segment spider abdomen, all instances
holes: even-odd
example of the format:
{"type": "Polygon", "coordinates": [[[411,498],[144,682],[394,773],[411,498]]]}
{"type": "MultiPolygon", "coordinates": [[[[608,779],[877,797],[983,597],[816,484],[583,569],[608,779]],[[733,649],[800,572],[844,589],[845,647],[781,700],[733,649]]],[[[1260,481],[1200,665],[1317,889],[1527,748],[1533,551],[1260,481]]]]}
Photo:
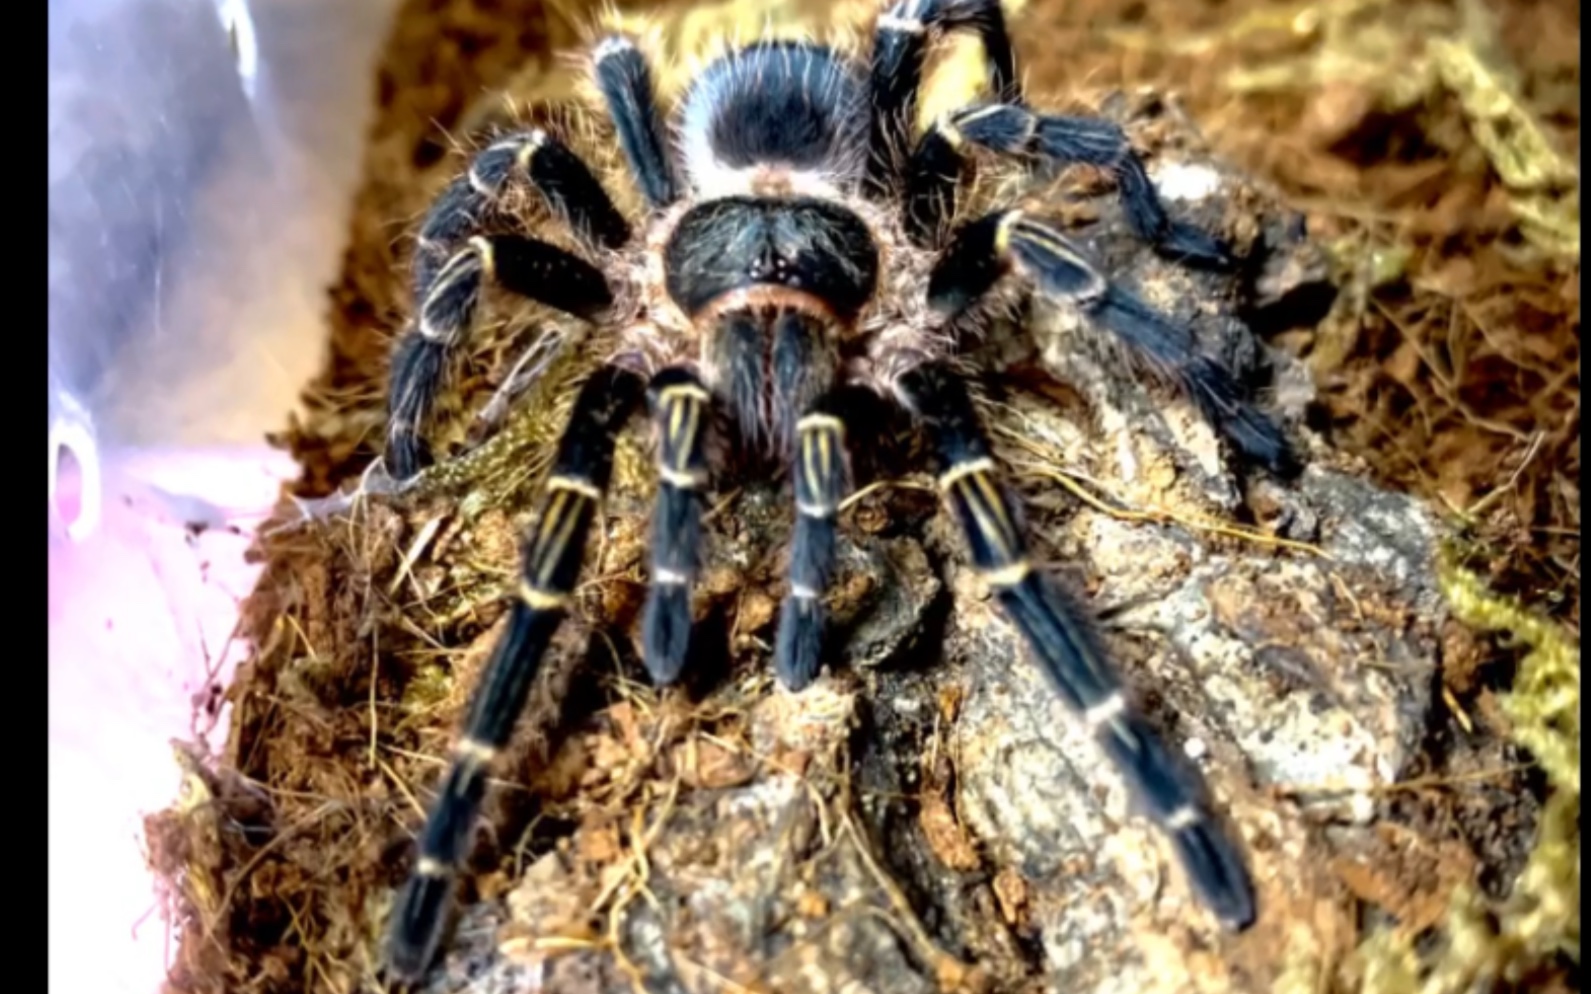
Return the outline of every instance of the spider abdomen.
{"type": "Polygon", "coordinates": [[[863,82],[855,66],[831,48],[808,42],[771,40],[754,43],[717,60],[698,77],[683,103],[681,116],[685,138],[684,159],[694,185],[702,192],[711,192],[715,179],[725,174],[771,165],[843,179],[858,175],[867,136],[867,99],[863,82]]]}

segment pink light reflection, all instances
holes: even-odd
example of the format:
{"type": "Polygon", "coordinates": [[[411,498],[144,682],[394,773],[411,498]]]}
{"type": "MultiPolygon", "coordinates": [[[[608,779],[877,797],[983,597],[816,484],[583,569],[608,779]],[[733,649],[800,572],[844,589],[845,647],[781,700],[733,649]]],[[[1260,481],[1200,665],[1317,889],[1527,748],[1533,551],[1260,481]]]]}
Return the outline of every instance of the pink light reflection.
{"type": "MultiPolygon", "coordinates": [[[[52,529],[49,556],[49,971],[52,991],[154,994],[164,980],[167,957],[174,953],[145,859],[142,818],[171,804],[181,777],[169,743],[201,737],[216,751],[224,742],[227,714],[196,720],[195,704],[212,681],[229,682],[242,646],[228,648],[241,598],[251,590],[259,569],[242,561],[252,530],[275,503],[280,482],[294,472],[291,460],[275,450],[256,449],[108,454],[101,473],[102,509],[97,529],[79,544],[52,529]]],[[[63,476],[56,499],[71,503],[75,476],[63,476]]]]}

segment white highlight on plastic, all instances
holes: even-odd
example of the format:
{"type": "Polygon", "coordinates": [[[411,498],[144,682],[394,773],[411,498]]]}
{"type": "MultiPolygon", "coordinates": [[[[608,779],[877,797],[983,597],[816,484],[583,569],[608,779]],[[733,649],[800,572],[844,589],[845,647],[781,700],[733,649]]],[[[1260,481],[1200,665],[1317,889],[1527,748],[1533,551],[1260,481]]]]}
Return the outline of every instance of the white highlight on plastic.
{"type": "Polygon", "coordinates": [[[259,60],[257,36],[246,0],[215,0],[222,26],[226,30],[244,92],[251,102],[255,97],[259,60]]]}
{"type": "Polygon", "coordinates": [[[59,400],[65,410],[49,428],[48,500],[51,519],[61,522],[70,541],[80,543],[93,534],[100,520],[102,497],[101,465],[100,456],[87,413],[73,398],[61,393],[59,400]],[[64,461],[68,457],[77,464],[77,514],[69,521],[64,518],[60,504],[60,485],[64,461]]]}

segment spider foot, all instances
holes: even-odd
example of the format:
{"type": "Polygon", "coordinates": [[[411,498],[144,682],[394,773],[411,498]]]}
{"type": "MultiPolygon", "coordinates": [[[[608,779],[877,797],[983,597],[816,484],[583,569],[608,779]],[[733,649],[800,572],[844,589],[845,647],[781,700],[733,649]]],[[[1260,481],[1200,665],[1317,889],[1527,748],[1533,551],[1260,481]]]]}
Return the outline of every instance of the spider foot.
{"type": "Polygon", "coordinates": [[[705,442],[710,416],[711,395],[695,374],[676,366],[659,372],[650,385],[652,417],[658,439],[657,456],[659,487],[654,513],[651,561],[651,581],[643,614],[643,660],[655,684],[663,688],[678,681],[686,663],[691,631],[691,593],[699,566],[705,503],[703,494],[708,482],[705,442]]]}

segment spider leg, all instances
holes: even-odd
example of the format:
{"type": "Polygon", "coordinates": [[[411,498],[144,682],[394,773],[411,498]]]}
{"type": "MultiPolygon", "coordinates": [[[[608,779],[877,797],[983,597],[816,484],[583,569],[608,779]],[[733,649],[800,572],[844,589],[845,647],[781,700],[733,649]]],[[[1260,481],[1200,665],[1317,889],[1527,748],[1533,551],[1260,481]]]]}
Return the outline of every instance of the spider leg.
{"type": "Polygon", "coordinates": [[[630,228],[586,163],[562,142],[539,129],[504,136],[476,155],[466,173],[449,184],[434,202],[419,230],[413,277],[415,301],[425,300],[438,274],[460,242],[475,233],[500,200],[508,183],[521,176],[529,180],[557,217],[564,220],[588,248],[618,248],[629,240],[630,228]]]}
{"type": "Polygon", "coordinates": [[[935,123],[918,142],[907,167],[906,218],[910,236],[923,245],[936,245],[952,212],[966,145],[981,147],[1000,154],[1059,164],[1084,164],[1108,168],[1116,178],[1129,225],[1138,236],[1166,256],[1211,267],[1229,268],[1235,263],[1227,245],[1196,226],[1170,218],[1142,162],[1118,124],[1101,119],[1040,114],[1012,104],[982,104],[964,108],[935,123]]]}
{"type": "Polygon", "coordinates": [[[796,517],[790,552],[789,589],[781,607],[775,646],[775,670],[782,683],[791,690],[802,690],[816,677],[821,664],[820,654],[827,619],[824,598],[832,575],[835,558],[836,516],[848,485],[846,459],[846,423],[835,392],[820,397],[797,421],[793,471],[796,517]]]}
{"type": "Polygon", "coordinates": [[[661,117],[655,99],[650,70],[643,55],[629,38],[616,35],[605,38],[596,48],[593,55],[595,81],[606,103],[625,156],[644,196],[653,209],[658,209],[675,202],[679,194],[662,134],[661,117]]]}
{"type": "Polygon", "coordinates": [[[928,293],[930,307],[947,317],[955,317],[976,303],[1012,268],[1033,281],[1038,291],[1053,298],[1069,299],[1096,324],[1105,329],[1155,369],[1175,382],[1200,410],[1204,417],[1246,458],[1281,476],[1293,476],[1299,469],[1298,459],[1278,426],[1246,400],[1230,372],[1221,363],[1197,351],[1191,331],[1124,290],[1109,283],[1051,223],[1013,210],[992,213],[959,228],[931,271],[928,293]]]}
{"type": "Polygon", "coordinates": [[[1014,54],[999,0],[897,0],[878,18],[872,52],[870,89],[872,108],[869,145],[870,156],[866,179],[867,188],[877,197],[886,196],[900,178],[926,57],[935,36],[945,32],[970,29],[978,34],[983,47],[991,92],[1000,100],[1019,104],[1022,98],[1020,81],[1016,74],[1014,54]]]}
{"type": "Polygon", "coordinates": [[[972,562],[994,592],[1003,610],[1024,638],[1051,685],[1074,713],[1079,714],[1154,822],[1168,835],[1197,895],[1229,927],[1242,930],[1253,922],[1256,912],[1252,884],[1240,850],[1204,810],[1202,777],[1179,762],[1149,723],[1130,704],[1127,693],[1089,627],[1050,579],[1032,567],[1014,502],[996,477],[996,465],[965,384],[948,367],[933,362],[913,368],[896,381],[897,396],[924,426],[941,463],[938,484],[947,505],[963,531],[972,562]]]}
{"type": "Polygon", "coordinates": [[[599,312],[611,300],[605,283],[591,266],[545,244],[511,236],[476,236],[513,179],[522,175],[588,248],[617,248],[629,240],[630,227],[582,159],[560,141],[539,129],[505,136],[476,155],[465,174],[452,181],[435,200],[419,230],[413,264],[413,291],[418,313],[415,326],[395,347],[389,384],[388,468],[397,479],[412,477],[430,459],[419,433],[446,372],[447,350],[470,325],[484,273],[522,294],[583,317],[599,312]],[[542,283],[548,277],[570,279],[566,286],[542,283]]]}
{"type": "Polygon", "coordinates": [[[699,566],[708,472],[704,442],[710,418],[711,394],[693,372],[673,366],[657,373],[648,389],[656,434],[659,488],[654,511],[650,585],[643,615],[643,659],[656,685],[667,686],[678,680],[685,664],[691,626],[691,591],[699,566]]]}
{"type": "Polygon", "coordinates": [[[594,266],[549,243],[516,234],[473,236],[438,270],[420,301],[414,324],[395,347],[389,379],[387,456],[391,474],[399,480],[414,476],[431,459],[420,434],[445,375],[448,353],[470,327],[485,281],[489,278],[506,289],[587,320],[597,319],[614,299],[604,277],[594,266]]]}
{"type": "Polygon", "coordinates": [[[564,618],[583,561],[586,538],[611,475],[615,437],[642,399],[643,383],[637,375],[616,367],[603,367],[587,380],[577,397],[569,424],[565,428],[536,521],[524,542],[521,579],[504,634],[495,647],[473,696],[438,799],[420,836],[418,861],[394,908],[387,952],[388,966],[400,977],[414,979],[424,974],[435,955],[447,919],[456,873],[467,852],[471,832],[482,801],[489,764],[509,739],[549,643],[564,618]]]}

